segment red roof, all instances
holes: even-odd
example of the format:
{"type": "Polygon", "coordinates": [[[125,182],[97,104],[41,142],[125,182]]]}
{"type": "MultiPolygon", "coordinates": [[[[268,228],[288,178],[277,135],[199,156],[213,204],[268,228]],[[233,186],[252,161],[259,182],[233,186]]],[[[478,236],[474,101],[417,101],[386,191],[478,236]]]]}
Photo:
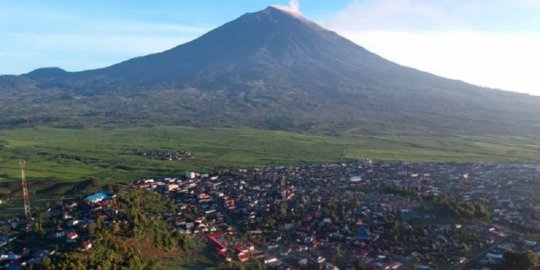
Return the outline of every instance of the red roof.
{"type": "Polygon", "coordinates": [[[78,234],[74,231],[71,232],[67,234],[67,239],[73,240],[74,239],[78,238],[78,234]]]}
{"type": "Polygon", "coordinates": [[[215,253],[220,256],[225,258],[227,255],[227,250],[225,249],[216,249],[215,253]]]}
{"type": "Polygon", "coordinates": [[[249,254],[245,253],[240,253],[238,256],[238,258],[240,262],[244,262],[248,260],[249,258],[249,254]]]}
{"type": "Polygon", "coordinates": [[[241,244],[239,243],[234,246],[235,251],[239,253],[247,251],[247,249],[241,244]]]}
{"type": "Polygon", "coordinates": [[[223,238],[224,234],[222,233],[213,233],[207,235],[207,239],[211,242],[216,245],[221,249],[222,249],[226,248],[226,244],[223,238]]]}

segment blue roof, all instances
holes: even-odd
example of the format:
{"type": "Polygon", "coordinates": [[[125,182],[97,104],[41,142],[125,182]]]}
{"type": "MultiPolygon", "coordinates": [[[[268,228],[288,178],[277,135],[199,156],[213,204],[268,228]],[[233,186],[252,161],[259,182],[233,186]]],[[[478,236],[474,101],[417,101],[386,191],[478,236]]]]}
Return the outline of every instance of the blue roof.
{"type": "Polygon", "coordinates": [[[369,231],[365,230],[359,230],[357,234],[357,238],[363,240],[370,240],[371,238],[371,233],[369,231]]]}
{"type": "Polygon", "coordinates": [[[91,201],[100,201],[108,197],[107,193],[101,192],[102,193],[98,193],[88,196],[86,199],[86,200],[91,201]]]}

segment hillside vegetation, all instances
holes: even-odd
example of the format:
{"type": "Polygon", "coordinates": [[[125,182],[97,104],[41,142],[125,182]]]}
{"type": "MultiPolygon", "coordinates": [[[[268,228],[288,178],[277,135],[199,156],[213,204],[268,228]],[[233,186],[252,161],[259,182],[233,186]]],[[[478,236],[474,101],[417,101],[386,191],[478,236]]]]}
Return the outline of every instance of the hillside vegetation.
{"type": "Polygon", "coordinates": [[[325,29],[310,21],[271,7],[259,12],[246,14],[192,41],[163,52],[132,59],[104,68],[78,72],[67,72],[57,68],[44,68],[19,76],[0,76],[0,128],[47,126],[70,128],[123,127],[165,125],[176,125],[200,127],[234,127],[332,134],[349,133],[378,136],[393,132],[401,135],[428,136],[527,136],[540,134],[540,97],[488,89],[440,77],[396,64],[372,53],[335,33],[325,29]]]}

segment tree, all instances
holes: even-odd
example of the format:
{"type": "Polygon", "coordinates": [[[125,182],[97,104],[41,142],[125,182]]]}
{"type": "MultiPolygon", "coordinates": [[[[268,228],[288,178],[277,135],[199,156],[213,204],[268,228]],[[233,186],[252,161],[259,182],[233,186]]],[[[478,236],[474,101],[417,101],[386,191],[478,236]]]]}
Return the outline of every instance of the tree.
{"type": "Polygon", "coordinates": [[[45,232],[43,228],[43,220],[41,212],[40,214],[38,214],[35,221],[33,225],[33,229],[34,233],[38,234],[41,237],[39,238],[43,238],[45,236],[45,232]]]}
{"type": "Polygon", "coordinates": [[[43,257],[41,261],[41,268],[44,269],[49,269],[51,266],[51,259],[48,257],[43,257]]]}
{"type": "Polygon", "coordinates": [[[90,237],[94,237],[96,233],[97,228],[97,224],[94,222],[87,224],[87,230],[90,237]]]}
{"type": "Polygon", "coordinates": [[[354,265],[354,269],[357,270],[365,270],[367,269],[365,265],[362,260],[358,259],[355,263],[354,265]]]}
{"type": "Polygon", "coordinates": [[[119,222],[115,222],[112,227],[112,233],[116,235],[117,234],[121,231],[120,225],[119,222]]]}
{"type": "Polygon", "coordinates": [[[502,269],[525,270],[531,270],[536,268],[539,264],[538,258],[535,253],[530,250],[522,253],[518,253],[513,251],[505,252],[502,262],[498,265],[498,269],[502,269]]]}

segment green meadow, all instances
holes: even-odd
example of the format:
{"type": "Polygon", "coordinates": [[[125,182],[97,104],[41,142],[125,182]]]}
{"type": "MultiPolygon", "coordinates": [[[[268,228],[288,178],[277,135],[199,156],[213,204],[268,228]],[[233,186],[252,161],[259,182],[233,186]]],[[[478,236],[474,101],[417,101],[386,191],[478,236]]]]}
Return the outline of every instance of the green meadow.
{"type": "Polygon", "coordinates": [[[281,131],[243,129],[168,127],[152,127],[101,129],[65,129],[40,127],[23,129],[0,130],[0,199],[7,200],[0,207],[0,216],[20,214],[22,210],[19,159],[26,159],[26,173],[29,180],[30,199],[33,210],[43,210],[47,203],[98,191],[109,183],[126,183],[133,179],[182,175],[187,170],[210,172],[217,168],[229,168],[317,163],[369,158],[373,160],[404,161],[470,162],[474,161],[497,162],[540,162],[540,139],[529,137],[502,138],[498,137],[455,137],[441,138],[417,136],[400,136],[393,134],[385,136],[358,136],[345,134],[338,136],[303,134],[281,131]],[[168,161],[152,159],[135,153],[144,150],[188,150],[194,155],[191,159],[179,161],[168,161]]]}
{"type": "Polygon", "coordinates": [[[333,162],[348,159],[358,159],[420,161],[446,161],[457,162],[480,161],[527,162],[540,160],[540,139],[531,137],[500,138],[496,137],[461,137],[439,138],[416,136],[359,136],[349,135],[331,136],[248,129],[200,128],[176,127],[152,127],[101,129],[64,129],[41,127],[37,128],[0,130],[0,181],[19,179],[18,159],[27,160],[26,170],[29,180],[76,181],[87,179],[96,179],[108,181],[119,181],[145,177],[169,176],[182,174],[185,170],[210,171],[218,167],[241,167],[283,165],[307,163],[333,162]],[[134,154],[138,150],[186,150],[193,153],[193,158],[180,161],[165,161],[152,159],[134,154]]]}

